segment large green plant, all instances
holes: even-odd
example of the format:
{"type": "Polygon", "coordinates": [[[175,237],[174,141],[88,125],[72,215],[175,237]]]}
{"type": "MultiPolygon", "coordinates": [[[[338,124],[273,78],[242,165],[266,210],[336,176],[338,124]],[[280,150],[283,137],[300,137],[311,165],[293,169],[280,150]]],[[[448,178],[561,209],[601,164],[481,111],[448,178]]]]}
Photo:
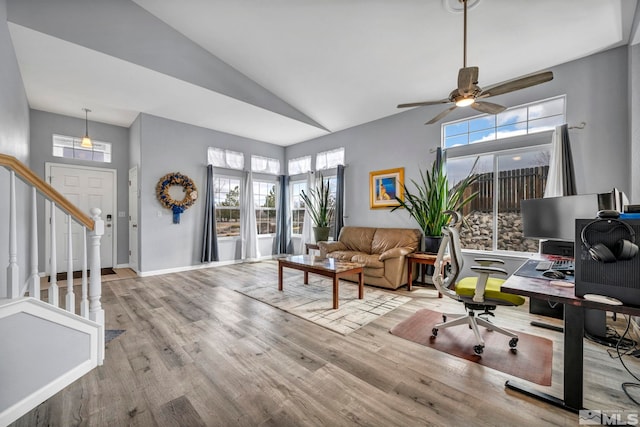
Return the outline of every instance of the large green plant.
{"type": "Polygon", "coordinates": [[[329,180],[324,180],[322,175],[320,173],[318,178],[319,184],[307,193],[303,190],[301,190],[300,196],[305,205],[306,211],[310,216],[315,227],[329,227],[333,218],[335,203],[334,199],[330,196],[329,180]]]}
{"type": "Polygon", "coordinates": [[[450,221],[450,216],[444,212],[448,210],[458,211],[477,196],[477,191],[465,197],[465,192],[476,182],[478,177],[473,171],[478,160],[476,160],[469,175],[450,189],[442,162],[434,161],[430,171],[420,171],[421,181],[411,180],[416,190],[411,191],[403,183],[404,199],[396,198],[400,205],[393,208],[391,212],[403,207],[417,221],[425,236],[438,237],[442,235],[442,228],[450,221]]]}

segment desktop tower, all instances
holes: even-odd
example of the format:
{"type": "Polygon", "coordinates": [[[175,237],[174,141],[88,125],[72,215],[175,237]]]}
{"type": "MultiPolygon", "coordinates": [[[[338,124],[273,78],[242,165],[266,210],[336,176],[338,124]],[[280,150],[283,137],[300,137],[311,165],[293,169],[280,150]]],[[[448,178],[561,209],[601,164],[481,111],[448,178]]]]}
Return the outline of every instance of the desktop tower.
{"type": "Polygon", "coordinates": [[[640,306],[640,253],[630,259],[615,259],[610,262],[603,262],[592,259],[589,248],[601,243],[609,248],[615,248],[616,244],[623,241],[634,242],[636,235],[640,235],[640,220],[636,219],[606,221],[605,220],[576,219],[575,265],[575,295],[596,294],[616,298],[625,304],[640,306]],[[588,232],[585,236],[586,243],[581,237],[582,231],[589,224],[588,232]],[[628,230],[624,224],[630,226],[633,234],[628,230]]]}

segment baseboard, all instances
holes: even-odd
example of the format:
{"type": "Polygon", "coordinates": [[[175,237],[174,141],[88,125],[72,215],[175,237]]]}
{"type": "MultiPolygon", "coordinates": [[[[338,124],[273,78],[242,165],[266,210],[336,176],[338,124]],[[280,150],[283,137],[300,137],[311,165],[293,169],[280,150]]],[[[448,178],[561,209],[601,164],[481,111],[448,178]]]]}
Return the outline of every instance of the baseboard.
{"type": "Polygon", "coordinates": [[[231,260],[225,261],[214,262],[198,265],[172,268],[168,269],[154,270],[141,272],[137,272],[139,277],[146,277],[173,273],[189,271],[197,270],[201,269],[221,267],[223,266],[242,263],[245,262],[242,260],[231,260]]]}

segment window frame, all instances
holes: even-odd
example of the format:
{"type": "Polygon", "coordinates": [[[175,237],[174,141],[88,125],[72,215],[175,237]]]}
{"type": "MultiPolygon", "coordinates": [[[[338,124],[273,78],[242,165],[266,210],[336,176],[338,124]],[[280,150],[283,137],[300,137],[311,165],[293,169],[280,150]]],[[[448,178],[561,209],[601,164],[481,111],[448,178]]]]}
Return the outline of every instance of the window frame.
{"type": "MultiPolygon", "coordinates": [[[[274,179],[254,178],[252,180],[254,202],[253,200],[254,209],[256,214],[256,225],[258,238],[265,237],[274,237],[277,231],[276,216],[278,199],[277,194],[277,183],[274,179]],[[260,206],[259,201],[256,200],[257,197],[261,197],[261,194],[256,194],[256,184],[266,184],[272,186],[274,197],[274,207],[268,207],[260,206]],[[260,218],[257,211],[273,212],[273,219],[275,227],[274,231],[269,233],[260,233],[260,218]]],[[[268,193],[265,197],[265,204],[268,196],[268,193]]],[[[269,215],[267,215],[267,219],[269,219],[269,215]]]]}
{"type": "Polygon", "coordinates": [[[302,184],[305,191],[308,187],[307,179],[299,179],[295,180],[291,179],[289,183],[289,214],[291,217],[291,235],[297,237],[303,236],[304,230],[304,218],[306,214],[306,208],[303,201],[299,197],[300,192],[294,194],[294,186],[297,184],[302,184]],[[303,211],[302,217],[302,221],[296,221],[295,218],[294,211],[303,211]],[[294,230],[295,229],[294,224],[300,223],[300,233],[295,233],[294,230]],[[295,200],[297,196],[301,207],[295,208],[295,200]]]}
{"type": "MultiPolygon", "coordinates": [[[[242,235],[242,198],[243,196],[242,181],[241,177],[230,174],[214,174],[214,201],[216,212],[216,216],[215,220],[216,226],[216,233],[219,239],[227,240],[236,239],[240,239],[242,235]],[[231,181],[237,181],[238,195],[238,207],[233,207],[219,206],[217,201],[219,197],[220,191],[216,191],[218,187],[215,182],[222,179],[225,179],[231,181]],[[238,211],[238,234],[228,235],[221,235],[220,231],[218,227],[220,209],[232,209],[238,211]]],[[[226,194],[232,189],[230,184],[229,189],[226,194]]]]}
{"type": "Polygon", "coordinates": [[[113,143],[94,140],[92,142],[92,148],[89,149],[81,146],[81,142],[82,138],[58,134],[52,134],[52,156],[58,158],[63,158],[69,160],[76,160],[87,161],[97,163],[111,164],[113,159],[113,143]],[[83,153],[91,153],[91,158],[76,157],[76,152],[83,153]],[[96,153],[102,154],[104,160],[94,159],[96,153]],[[73,156],[66,156],[64,155],[67,150],[70,150],[73,154],[73,156]],[[71,142],[71,147],[67,146],[62,141],[71,142]]]}

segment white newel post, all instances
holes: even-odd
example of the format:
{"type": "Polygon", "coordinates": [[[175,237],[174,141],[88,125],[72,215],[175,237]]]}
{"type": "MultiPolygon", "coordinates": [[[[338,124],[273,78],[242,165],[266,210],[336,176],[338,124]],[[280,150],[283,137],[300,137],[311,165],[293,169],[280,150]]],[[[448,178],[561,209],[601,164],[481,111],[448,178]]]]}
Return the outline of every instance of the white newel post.
{"type": "Polygon", "coordinates": [[[10,205],[9,228],[9,264],[7,268],[7,286],[6,293],[7,298],[11,299],[19,297],[19,267],[17,261],[17,229],[16,206],[15,175],[15,171],[10,171],[10,205]]]}
{"type": "Polygon", "coordinates": [[[94,222],[94,230],[90,232],[90,250],[89,305],[89,311],[90,319],[101,325],[99,336],[99,350],[98,361],[101,366],[104,359],[104,334],[105,318],[104,311],[101,304],[101,276],[100,253],[100,242],[101,238],[104,233],[104,221],[100,218],[101,210],[97,208],[93,208],[89,211],[94,222]]]}

